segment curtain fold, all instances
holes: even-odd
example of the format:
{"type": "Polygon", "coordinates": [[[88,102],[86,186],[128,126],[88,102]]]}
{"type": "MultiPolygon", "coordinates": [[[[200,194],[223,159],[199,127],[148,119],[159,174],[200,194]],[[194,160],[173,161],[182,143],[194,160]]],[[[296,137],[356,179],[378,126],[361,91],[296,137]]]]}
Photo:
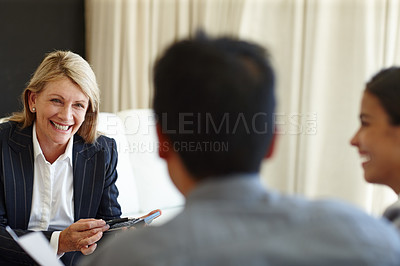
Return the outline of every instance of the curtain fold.
{"type": "Polygon", "coordinates": [[[359,126],[358,115],[362,93],[366,81],[381,68],[400,63],[400,0],[86,0],[87,24],[87,54],[97,76],[101,91],[102,102],[101,111],[114,112],[126,109],[150,107],[153,93],[151,82],[152,66],[157,58],[169,44],[184,37],[193,36],[199,27],[211,35],[229,35],[255,41],[268,49],[277,73],[277,90],[278,106],[275,117],[278,140],[275,157],[268,161],[262,168],[263,181],[269,186],[287,193],[299,193],[311,198],[336,197],[357,205],[378,216],[386,206],[395,200],[395,195],[387,187],[365,184],[356,148],[350,147],[349,141],[359,126]]]}

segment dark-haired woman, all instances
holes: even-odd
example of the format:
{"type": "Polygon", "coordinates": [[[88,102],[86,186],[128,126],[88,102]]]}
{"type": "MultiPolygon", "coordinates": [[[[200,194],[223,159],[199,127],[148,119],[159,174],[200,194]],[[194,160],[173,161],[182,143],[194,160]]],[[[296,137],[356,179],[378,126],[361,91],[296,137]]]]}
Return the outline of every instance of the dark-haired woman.
{"type": "MultiPolygon", "coordinates": [[[[363,159],[362,166],[364,170],[364,177],[366,181],[370,183],[388,185],[398,196],[400,193],[400,67],[392,67],[381,71],[372,78],[367,84],[362,98],[360,116],[361,125],[359,129],[351,140],[351,145],[356,146],[360,155],[363,159]]],[[[400,200],[391,206],[385,211],[384,216],[391,220],[400,230],[400,200]]]]}

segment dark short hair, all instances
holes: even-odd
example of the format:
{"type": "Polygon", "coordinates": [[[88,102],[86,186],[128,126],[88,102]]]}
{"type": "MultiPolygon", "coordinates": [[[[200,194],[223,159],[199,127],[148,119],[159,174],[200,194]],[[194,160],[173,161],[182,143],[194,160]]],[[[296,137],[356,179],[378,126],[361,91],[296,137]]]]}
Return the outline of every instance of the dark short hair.
{"type": "Polygon", "coordinates": [[[372,79],[367,83],[366,87],[366,91],[377,97],[385,111],[386,111],[390,119],[390,123],[393,125],[400,125],[400,67],[391,67],[382,70],[372,77],[372,79]]]}
{"type": "Polygon", "coordinates": [[[153,102],[157,120],[161,127],[163,134],[167,136],[172,148],[178,153],[189,172],[198,179],[214,176],[221,176],[237,173],[259,172],[262,161],[270,145],[274,133],[273,114],[275,106],[274,87],[274,73],[265,50],[261,47],[255,44],[227,37],[212,39],[199,32],[195,38],[177,42],[167,49],[163,56],[157,61],[154,70],[154,79],[155,93],[153,102]]]}

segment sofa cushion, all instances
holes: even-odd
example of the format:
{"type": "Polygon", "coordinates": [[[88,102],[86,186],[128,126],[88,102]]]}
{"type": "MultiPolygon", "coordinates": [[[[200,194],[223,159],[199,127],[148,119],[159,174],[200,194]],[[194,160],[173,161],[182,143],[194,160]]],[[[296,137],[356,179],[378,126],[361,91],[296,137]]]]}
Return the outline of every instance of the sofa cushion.
{"type": "Polygon", "coordinates": [[[119,191],[119,195],[118,200],[121,206],[122,212],[122,216],[129,216],[140,212],[138,189],[136,183],[136,179],[132,168],[130,154],[129,150],[124,149],[129,145],[126,138],[124,126],[120,118],[116,114],[108,113],[100,113],[99,117],[98,130],[101,133],[109,137],[114,138],[117,144],[118,156],[117,170],[118,174],[118,178],[116,184],[119,191]]]}
{"type": "Polygon", "coordinates": [[[163,216],[168,213],[167,209],[182,206],[184,203],[184,198],[174,185],[170,179],[165,161],[160,158],[158,154],[158,140],[156,134],[156,130],[154,112],[150,109],[133,109],[131,110],[125,110],[117,113],[123,124],[127,141],[127,146],[119,148],[120,152],[128,152],[130,156],[130,162],[136,181],[139,199],[139,208],[142,213],[147,212],[150,210],[159,208],[163,210],[163,216]]]}

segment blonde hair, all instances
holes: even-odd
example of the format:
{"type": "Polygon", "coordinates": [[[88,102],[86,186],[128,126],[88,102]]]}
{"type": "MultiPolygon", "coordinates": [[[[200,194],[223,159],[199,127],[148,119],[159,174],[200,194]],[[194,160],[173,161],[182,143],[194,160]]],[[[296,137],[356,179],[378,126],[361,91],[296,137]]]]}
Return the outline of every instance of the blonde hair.
{"type": "Polygon", "coordinates": [[[36,117],[36,115],[30,111],[28,99],[30,92],[40,93],[48,82],[55,81],[65,77],[67,77],[79,86],[83,92],[89,99],[89,105],[85,115],[85,119],[81,126],[77,132],[85,141],[87,143],[93,143],[97,137],[97,122],[99,110],[100,94],[95,75],[89,64],[79,55],[69,51],[55,51],[47,55],[36,70],[27,86],[21,96],[23,104],[23,110],[12,115],[9,120],[21,123],[23,128],[32,125],[36,117]]]}

